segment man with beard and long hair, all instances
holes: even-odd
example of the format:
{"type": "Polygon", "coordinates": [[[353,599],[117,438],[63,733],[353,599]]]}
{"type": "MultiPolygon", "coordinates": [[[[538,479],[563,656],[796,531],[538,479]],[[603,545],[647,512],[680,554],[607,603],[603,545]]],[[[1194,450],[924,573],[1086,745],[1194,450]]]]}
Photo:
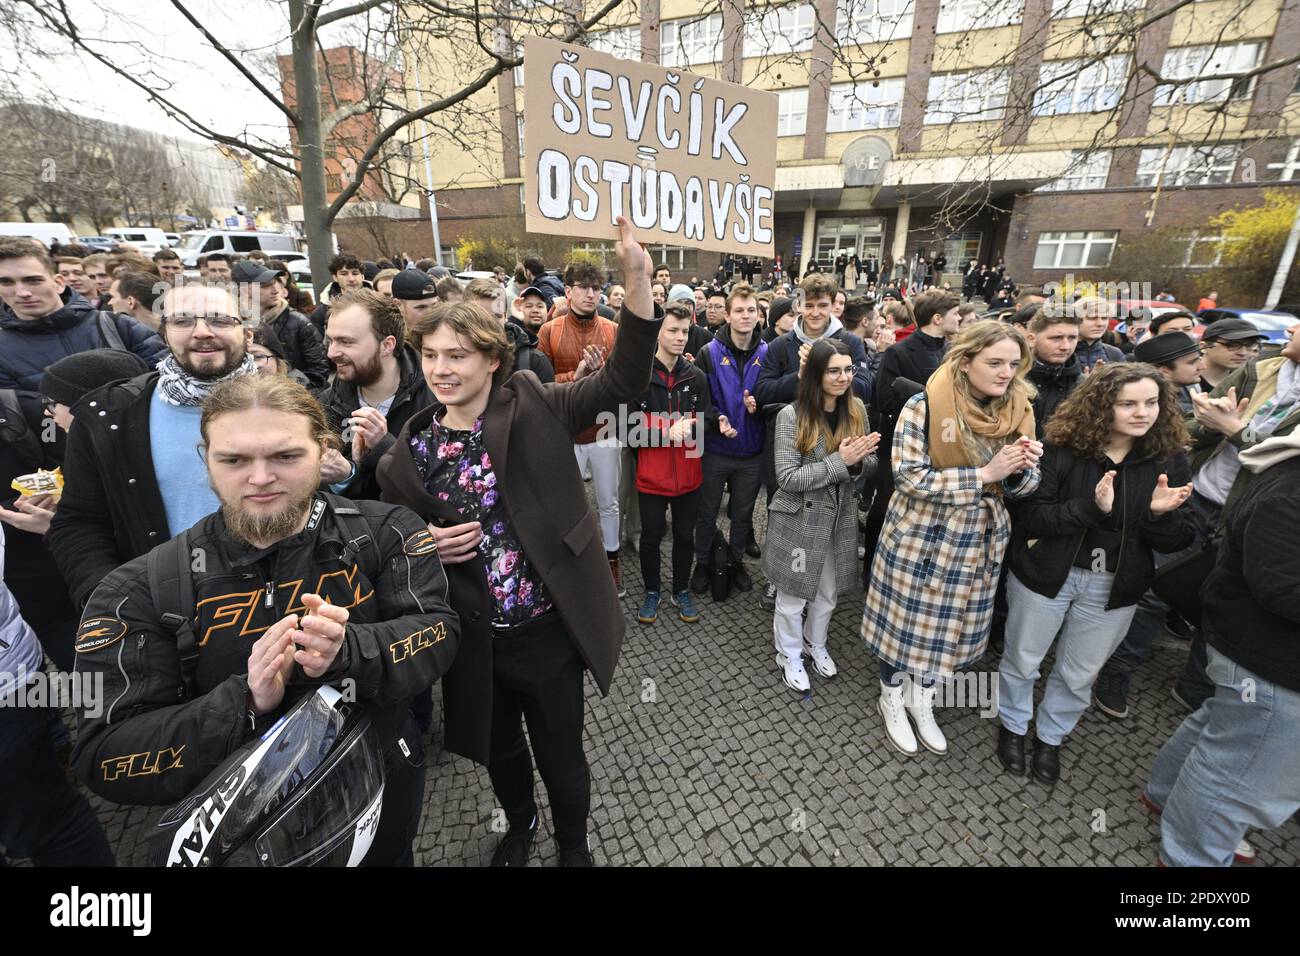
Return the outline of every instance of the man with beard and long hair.
{"type": "Polygon", "coordinates": [[[218,507],[198,451],[200,404],[221,381],[258,372],[247,348],[253,331],[244,327],[236,300],[225,287],[188,285],[169,289],[160,299],[162,337],[170,352],[154,372],[105,386],[87,395],[78,407],[78,427],[70,431],[63,469],[66,486],[46,540],[67,582],[74,603],[80,608],[108,572],[175,535],[218,507]]]}
{"type": "Polygon", "coordinates": [[[393,300],[367,289],[344,293],[333,300],[327,326],[327,355],[336,368],[334,384],[316,393],[334,429],[344,436],[344,457],[331,455],[324,462],[324,476],[334,491],[355,499],[378,499],[380,491],[374,477],[375,466],[410,416],[434,401],[422,375],[418,353],[407,343],[402,311],[393,300]]]}
{"type": "Polygon", "coordinates": [[[109,574],[93,593],[78,635],[78,670],[101,680],[112,709],[79,713],[79,734],[72,762],[85,785],[118,803],[166,805],[184,798],[233,752],[270,728],[294,703],[323,684],[350,689],[373,722],[385,751],[383,805],[365,865],[410,865],[423,800],[424,776],[421,740],[409,703],[449,669],[459,642],[459,621],[449,606],[447,582],[433,537],[422,520],[403,506],[349,501],[318,492],[322,455],[337,441],[321,408],[303,386],[281,376],[238,376],[214,389],[202,408],[200,429],[206,474],[220,506],[177,537],[109,574]],[[156,774],[120,773],[118,755],[162,752],[156,774]],[[178,557],[188,581],[176,588],[178,557]],[[204,635],[201,645],[183,638],[204,635]]]}

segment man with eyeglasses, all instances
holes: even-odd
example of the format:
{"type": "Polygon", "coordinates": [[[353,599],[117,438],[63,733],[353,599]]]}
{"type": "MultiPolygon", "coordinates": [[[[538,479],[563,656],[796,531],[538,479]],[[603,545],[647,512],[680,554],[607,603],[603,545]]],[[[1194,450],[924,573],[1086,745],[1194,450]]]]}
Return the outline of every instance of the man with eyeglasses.
{"type": "Polygon", "coordinates": [[[1259,329],[1247,320],[1227,318],[1212,323],[1202,332],[1201,343],[1205,365],[1201,375],[1201,389],[1208,394],[1234,372],[1259,355],[1265,337],[1259,329]]]}
{"type": "Polygon", "coordinates": [[[187,529],[219,506],[198,451],[201,403],[221,381],[258,373],[248,348],[253,332],[244,326],[235,297],[225,287],[188,285],[167,290],[160,299],[161,334],[170,352],[154,373],[109,385],[87,395],[69,439],[64,466],[65,488],[47,539],[77,607],[83,606],[96,586],[113,569],[187,529]]]}

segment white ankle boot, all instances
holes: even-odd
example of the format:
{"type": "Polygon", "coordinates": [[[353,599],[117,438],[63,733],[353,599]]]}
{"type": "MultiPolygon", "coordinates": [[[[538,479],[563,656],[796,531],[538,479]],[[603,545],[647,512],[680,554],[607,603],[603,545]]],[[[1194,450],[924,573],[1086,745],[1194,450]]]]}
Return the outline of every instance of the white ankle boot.
{"type": "Polygon", "coordinates": [[[882,681],[878,709],[884,721],[887,738],[893,747],[905,755],[911,756],[918,754],[918,745],[904,708],[904,687],[901,682],[896,686],[882,681]]]}
{"type": "Polygon", "coordinates": [[[924,687],[917,680],[909,680],[906,698],[906,710],[914,722],[921,742],[927,749],[936,754],[943,755],[947,753],[947,742],[934,717],[933,706],[936,690],[936,686],[924,687]]]}

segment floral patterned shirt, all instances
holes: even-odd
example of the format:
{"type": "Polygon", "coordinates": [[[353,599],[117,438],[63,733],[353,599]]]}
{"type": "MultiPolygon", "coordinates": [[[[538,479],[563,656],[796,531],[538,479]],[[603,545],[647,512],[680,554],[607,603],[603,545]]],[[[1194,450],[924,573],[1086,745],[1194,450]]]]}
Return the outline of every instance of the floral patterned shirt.
{"type": "Polygon", "coordinates": [[[430,494],[456,508],[465,521],[479,521],[483,532],[479,547],[487,577],[488,589],[494,601],[493,623],[514,626],[552,610],[553,604],[541,578],[531,565],[502,503],[495,474],[483,440],[481,417],[470,431],[449,429],[434,417],[428,429],[410,438],[412,456],[430,494]]]}

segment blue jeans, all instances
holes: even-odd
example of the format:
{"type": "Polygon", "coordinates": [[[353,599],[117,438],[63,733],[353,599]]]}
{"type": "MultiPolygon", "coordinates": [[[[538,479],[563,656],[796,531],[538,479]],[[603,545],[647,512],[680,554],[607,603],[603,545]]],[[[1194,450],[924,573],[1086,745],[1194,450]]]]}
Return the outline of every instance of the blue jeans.
{"type": "Polygon", "coordinates": [[[1092,687],[1105,663],[1129,627],[1136,607],[1105,610],[1115,575],[1072,567],[1056,597],[1048,598],[1024,586],[1012,571],[1007,576],[1009,610],[1004,648],[999,667],[999,716],[1005,728],[1023,736],[1033,715],[1033,691],[1041,663],[1060,631],[1054,666],[1048,678],[1036,723],[1036,736],[1045,743],[1057,746],[1072,731],[1089,704],[1092,687]]]}
{"type": "Polygon", "coordinates": [[[0,707],[0,842],[10,858],[29,858],[36,866],[115,866],[114,856],[98,820],[83,796],[69,781],[56,754],[55,742],[63,730],[57,711],[48,707],[0,707]]]}
{"type": "Polygon", "coordinates": [[[1294,745],[1300,729],[1300,693],[1266,680],[1210,647],[1208,651],[1208,672],[1216,691],[1195,713],[1186,718],[1156,756],[1145,795],[1162,810],[1160,858],[1169,866],[1231,866],[1235,849],[1249,827],[1276,828],[1284,823],[1300,808],[1300,750],[1294,745]]]}

